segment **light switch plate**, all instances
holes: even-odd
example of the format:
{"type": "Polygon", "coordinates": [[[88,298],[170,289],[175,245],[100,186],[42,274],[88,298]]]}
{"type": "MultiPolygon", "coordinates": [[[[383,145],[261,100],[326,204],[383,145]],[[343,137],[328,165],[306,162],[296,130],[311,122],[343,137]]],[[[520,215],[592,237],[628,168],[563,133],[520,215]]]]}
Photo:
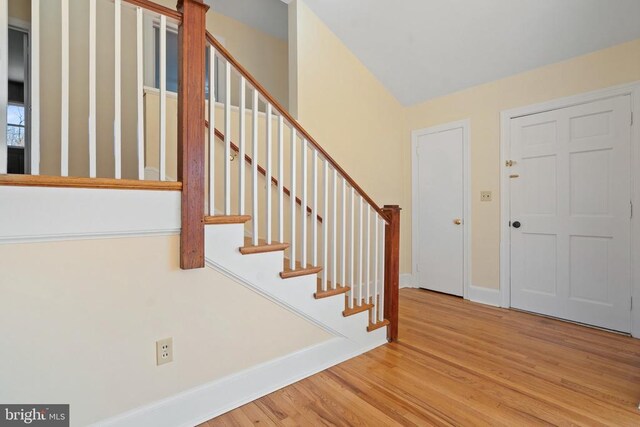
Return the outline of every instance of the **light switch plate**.
{"type": "Polygon", "coordinates": [[[492,192],[490,191],[481,191],[481,201],[486,202],[492,201],[492,192]]]}

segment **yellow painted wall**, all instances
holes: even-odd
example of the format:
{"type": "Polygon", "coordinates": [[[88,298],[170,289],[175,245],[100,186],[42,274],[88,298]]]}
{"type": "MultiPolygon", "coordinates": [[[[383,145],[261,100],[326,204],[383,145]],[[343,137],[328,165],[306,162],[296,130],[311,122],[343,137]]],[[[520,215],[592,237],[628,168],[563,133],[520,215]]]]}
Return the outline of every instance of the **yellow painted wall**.
{"type": "MultiPolygon", "coordinates": [[[[298,0],[290,4],[290,43],[294,44],[291,48],[290,67],[294,89],[297,118],[302,125],[378,204],[399,204],[403,206],[404,193],[410,191],[402,186],[402,145],[407,139],[404,110],[398,101],[392,95],[308,7],[304,2],[298,0]]],[[[407,210],[402,215],[402,239],[406,242],[409,238],[409,230],[406,225],[407,210]]],[[[404,245],[401,268],[404,272],[411,269],[404,245]]]]}
{"type": "MultiPolygon", "coordinates": [[[[500,193],[500,111],[604,88],[628,82],[640,80],[640,39],[492,82],[428,101],[406,109],[409,129],[418,129],[470,118],[470,132],[472,211],[472,284],[478,287],[499,288],[500,193]],[[484,190],[490,190],[494,193],[493,202],[480,202],[480,192],[484,190]]],[[[405,138],[402,145],[403,157],[403,188],[411,188],[411,163],[410,140],[405,138]]],[[[403,249],[404,253],[410,252],[410,242],[404,242],[403,249]]],[[[410,198],[403,205],[410,210],[410,198]]],[[[405,214],[404,221],[410,221],[411,217],[405,214]]]]}
{"type": "Polygon", "coordinates": [[[72,425],[84,426],[192,388],[319,343],[331,338],[325,331],[210,268],[186,271],[179,269],[179,236],[143,237],[0,245],[0,385],[0,399],[3,403],[54,402],[71,404],[72,425]],[[174,362],[156,367],[155,341],[172,336],[174,345],[174,362]]]}

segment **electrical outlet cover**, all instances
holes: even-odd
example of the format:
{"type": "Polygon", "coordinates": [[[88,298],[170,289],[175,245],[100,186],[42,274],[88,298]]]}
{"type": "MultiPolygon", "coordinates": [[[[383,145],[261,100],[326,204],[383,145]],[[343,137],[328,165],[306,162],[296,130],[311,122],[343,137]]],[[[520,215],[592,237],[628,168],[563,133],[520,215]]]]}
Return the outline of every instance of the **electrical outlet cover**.
{"type": "Polygon", "coordinates": [[[173,346],[172,337],[160,340],[156,342],[156,348],[157,366],[162,365],[173,361],[173,346]]]}
{"type": "Polygon", "coordinates": [[[481,191],[481,201],[487,201],[487,202],[492,200],[492,192],[490,191],[481,191]]]}

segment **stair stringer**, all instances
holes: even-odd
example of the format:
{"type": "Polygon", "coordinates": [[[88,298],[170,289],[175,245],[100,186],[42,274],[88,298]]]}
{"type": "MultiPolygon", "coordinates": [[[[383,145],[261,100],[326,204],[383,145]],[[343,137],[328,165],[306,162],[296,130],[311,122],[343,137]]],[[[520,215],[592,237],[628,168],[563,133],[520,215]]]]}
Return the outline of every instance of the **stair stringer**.
{"type": "Polygon", "coordinates": [[[345,305],[344,295],[338,295],[328,298],[316,299],[312,296],[317,289],[317,274],[283,279],[278,275],[283,270],[284,256],[283,251],[244,255],[239,252],[239,248],[244,245],[244,224],[226,224],[224,225],[207,225],[205,229],[205,256],[208,266],[231,276],[246,286],[271,299],[304,318],[321,327],[332,335],[346,339],[345,346],[351,347],[349,351],[353,356],[386,343],[386,327],[367,333],[369,312],[364,312],[348,317],[342,315],[345,305]]]}

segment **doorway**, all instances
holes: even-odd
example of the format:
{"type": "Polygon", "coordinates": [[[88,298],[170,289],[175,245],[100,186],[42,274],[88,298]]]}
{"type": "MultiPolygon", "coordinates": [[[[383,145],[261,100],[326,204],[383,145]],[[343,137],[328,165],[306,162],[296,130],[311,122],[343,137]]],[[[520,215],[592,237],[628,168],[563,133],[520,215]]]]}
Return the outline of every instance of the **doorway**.
{"type": "Polygon", "coordinates": [[[467,297],[470,273],[470,247],[469,242],[470,226],[469,173],[469,120],[462,121],[414,131],[412,135],[413,177],[413,251],[414,257],[413,274],[414,280],[418,287],[454,295],[467,297]]]}
{"type": "Polygon", "coordinates": [[[7,99],[6,162],[6,169],[8,174],[30,174],[30,113],[29,56],[29,30],[10,25],[8,31],[8,46],[7,99]]]}

